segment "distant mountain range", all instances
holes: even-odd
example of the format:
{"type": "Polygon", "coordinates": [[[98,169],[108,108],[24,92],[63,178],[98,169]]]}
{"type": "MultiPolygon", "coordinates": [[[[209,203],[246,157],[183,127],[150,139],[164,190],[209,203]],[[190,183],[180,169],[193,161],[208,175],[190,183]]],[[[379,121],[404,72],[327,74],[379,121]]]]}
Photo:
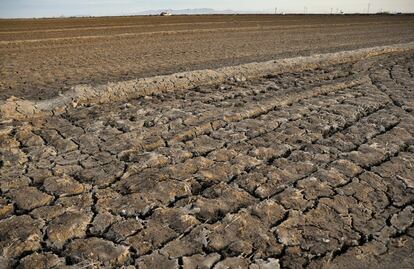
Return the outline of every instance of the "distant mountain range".
{"type": "Polygon", "coordinates": [[[137,13],[137,15],[157,15],[161,13],[162,12],[167,12],[176,15],[188,14],[192,15],[197,14],[233,14],[240,13],[233,10],[217,10],[209,8],[198,8],[194,9],[179,9],[149,10],[137,13]]]}

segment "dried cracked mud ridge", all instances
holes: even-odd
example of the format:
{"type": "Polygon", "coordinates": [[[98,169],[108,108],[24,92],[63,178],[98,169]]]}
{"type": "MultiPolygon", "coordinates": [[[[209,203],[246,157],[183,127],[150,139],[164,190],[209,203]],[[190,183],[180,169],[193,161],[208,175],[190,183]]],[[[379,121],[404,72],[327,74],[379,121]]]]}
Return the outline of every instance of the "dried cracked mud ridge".
{"type": "Polygon", "coordinates": [[[3,119],[0,131],[0,268],[162,268],[166,269],[225,268],[259,269],[284,268],[414,268],[414,91],[414,55],[412,51],[378,56],[360,61],[332,65],[299,72],[289,72],[252,79],[234,78],[216,85],[202,86],[103,104],[92,104],[65,110],[51,115],[40,114],[21,119],[3,119]]]}

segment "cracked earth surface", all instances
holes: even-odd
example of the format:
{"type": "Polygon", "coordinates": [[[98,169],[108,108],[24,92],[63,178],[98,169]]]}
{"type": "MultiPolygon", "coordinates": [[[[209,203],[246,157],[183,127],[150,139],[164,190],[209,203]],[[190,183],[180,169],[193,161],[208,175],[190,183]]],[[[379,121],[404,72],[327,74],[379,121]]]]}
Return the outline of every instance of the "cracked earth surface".
{"type": "Polygon", "coordinates": [[[272,75],[253,80],[235,79],[222,84],[144,97],[126,102],[71,108],[61,114],[48,117],[41,116],[21,121],[3,121],[0,131],[0,255],[0,264],[6,268],[195,268],[377,268],[414,268],[414,262],[414,111],[414,58],[412,52],[373,58],[362,62],[343,64],[303,72],[272,75]]]}

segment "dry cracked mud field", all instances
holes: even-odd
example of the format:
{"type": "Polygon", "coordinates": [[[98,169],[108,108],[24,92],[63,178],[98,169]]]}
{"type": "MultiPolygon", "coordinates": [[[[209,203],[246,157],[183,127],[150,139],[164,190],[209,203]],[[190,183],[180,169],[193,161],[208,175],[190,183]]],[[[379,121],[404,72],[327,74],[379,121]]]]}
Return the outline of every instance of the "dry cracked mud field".
{"type": "Polygon", "coordinates": [[[0,104],[0,203],[0,268],[117,268],[208,269],[347,268],[414,268],[414,52],[412,44],[411,49],[370,56],[360,60],[320,65],[298,70],[272,72],[256,77],[229,77],[220,82],[126,98],[117,100],[77,105],[70,103],[49,111],[30,111],[33,103],[11,98],[8,103],[22,102],[11,110],[6,101],[0,104]]]}

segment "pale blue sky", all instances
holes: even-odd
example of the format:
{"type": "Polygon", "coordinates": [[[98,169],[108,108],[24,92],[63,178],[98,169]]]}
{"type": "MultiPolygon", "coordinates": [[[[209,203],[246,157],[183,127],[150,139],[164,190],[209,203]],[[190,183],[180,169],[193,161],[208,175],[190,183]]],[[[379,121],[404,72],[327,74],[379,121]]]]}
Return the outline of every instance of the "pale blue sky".
{"type": "Polygon", "coordinates": [[[0,0],[0,17],[49,17],[53,16],[94,15],[94,16],[131,14],[146,10],[159,9],[213,8],[219,10],[230,9],[238,11],[265,12],[272,12],[277,5],[279,11],[288,13],[304,11],[304,6],[308,7],[308,13],[329,13],[332,7],[335,12],[337,8],[346,12],[366,12],[368,3],[371,3],[371,12],[377,12],[383,10],[394,12],[414,12],[414,0],[197,0],[199,1],[184,0],[88,0],[0,0]]]}

